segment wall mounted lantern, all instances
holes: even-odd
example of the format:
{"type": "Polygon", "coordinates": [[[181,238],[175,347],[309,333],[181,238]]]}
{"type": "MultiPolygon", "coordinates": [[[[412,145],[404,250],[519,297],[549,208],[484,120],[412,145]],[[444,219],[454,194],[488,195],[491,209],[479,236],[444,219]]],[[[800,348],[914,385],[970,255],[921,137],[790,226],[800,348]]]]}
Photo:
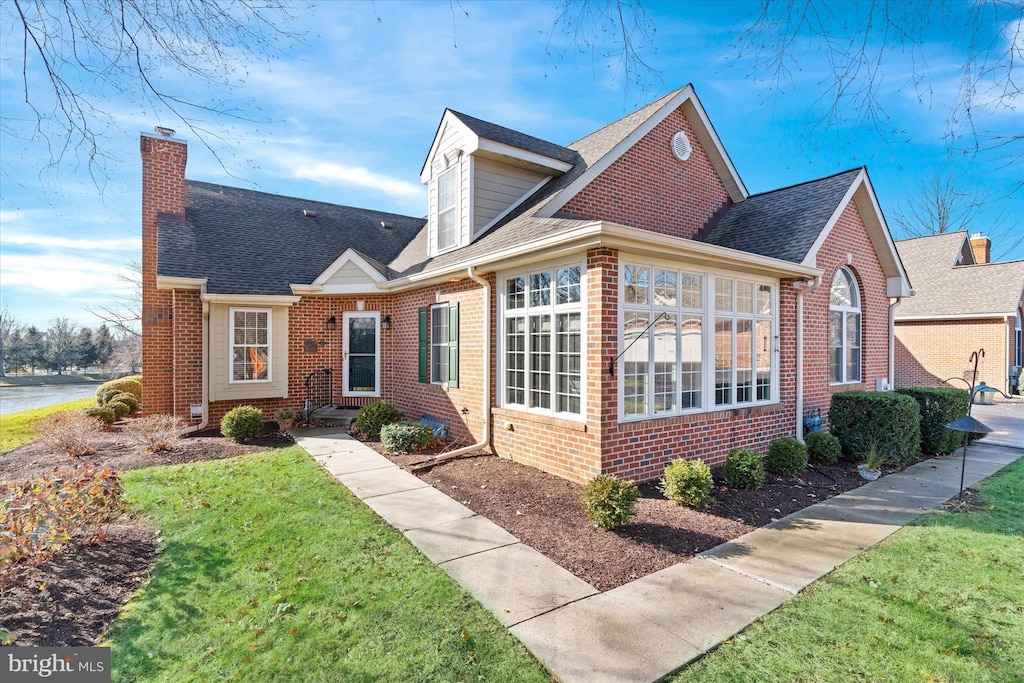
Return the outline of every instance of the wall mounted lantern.
{"type": "Polygon", "coordinates": [[[337,321],[336,316],[333,315],[325,321],[325,326],[327,330],[335,330],[337,325],[337,321]]]}
{"type": "Polygon", "coordinates": [[[381,326],[383,330],[391,330],[391,315],[384,315],[381,321],[381,326]]]}

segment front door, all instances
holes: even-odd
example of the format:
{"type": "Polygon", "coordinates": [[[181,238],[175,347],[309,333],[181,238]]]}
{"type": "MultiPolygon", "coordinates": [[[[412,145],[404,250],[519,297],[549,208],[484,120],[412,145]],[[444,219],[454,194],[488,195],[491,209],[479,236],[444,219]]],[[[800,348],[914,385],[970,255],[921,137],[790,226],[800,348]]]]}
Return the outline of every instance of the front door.
{"type": "Polygon", "coordinates": [[[343,396],[363,396],[376,397],[380,395],[380,313],[375,311],[346,312],[343,317],[344,326],[343,347],[343,396]]]}

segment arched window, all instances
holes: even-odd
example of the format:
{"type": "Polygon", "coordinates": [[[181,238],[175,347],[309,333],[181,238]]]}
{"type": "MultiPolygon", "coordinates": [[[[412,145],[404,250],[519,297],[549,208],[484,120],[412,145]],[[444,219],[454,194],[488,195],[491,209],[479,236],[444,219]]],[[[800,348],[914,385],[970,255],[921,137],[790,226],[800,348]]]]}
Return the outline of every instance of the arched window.
{"type": "Polygon", "coordinates": [[[844,267],[836,273],[831,289],[829,320],[829,346],[830,350],[829,379],[830,383],[852,383],[861,381],[861,300],[857,284],[852,272],[844,267]]]}

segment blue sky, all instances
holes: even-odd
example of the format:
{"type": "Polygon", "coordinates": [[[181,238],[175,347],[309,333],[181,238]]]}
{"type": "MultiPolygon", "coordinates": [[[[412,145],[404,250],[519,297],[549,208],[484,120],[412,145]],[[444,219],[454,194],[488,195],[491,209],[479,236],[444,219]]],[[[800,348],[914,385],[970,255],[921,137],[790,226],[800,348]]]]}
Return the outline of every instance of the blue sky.
{"type": "MultiPolygon", "coordinates": [[[[100,322],[85,310],[108,302],[120,286],[116,275],[128,261],[140,259],[140,170],[138,135],[158,124],[174,128],[190,143],[187,177],[311,199],[418,215],[426,212],[426,193],[417,176],[445,106],[564,145],[687,83],[693,84],[746,186],[754,194],[866,164],[887,217],[915,191],[920,178],[930,173],[951,171],[972,189],[996,198],[974,225],[978,231],[995,222],[1015,221],[1024,231],[1024,191],[1005,197],[1024,174],[1002,154],[950,156],[942,140],[963,54],[944,40],[941,26],[916,58],[924,58],[932,78],[923,92],[913,86],[911,54],[891,52],[883,66],[890,85],[882,101],[900,135],[881,137],[874,126],[853,120],[820,127],[819,87],[825,62],[808,38],[797,42],[799,65],[773,96],[764,82],[748,79],[749,62],[730,47],[756,10],[758,3],[647,3],[657,31],[653,50],[645,49],[642,55],[663,76],[648,81],[647,88],[625,84],[621,74],[598,53],[569,51],[562,59],[546,58],[547,30],[557,13],[556,2],[462,2],[453,18],[450,3],[349,2],[320,3],[299,19],[297,29],[310,32],[305,42],[264,63],[254,64],[231,102],[263,123],[227,122],[223,137],[232,144],[214,147],[231,171],[230,176],[212,154],[165,111],[144,108],[127,96],[106,100],[114,122],[103,135],[112,157],[102,195],[83,164],[40,171],[48,155],[45,144],[4,130],[0,145],[4,173],[0,190],[0,296],[19,322],[45,327],[58,315],[92,327],[100,322]]],[[[1,96],[6,118],[24,116],[18,37],[4,32],[1,96]]],[[[982,107],[979,116],[987,131],[1020,133],[1022,101],[1015,112],[982,107]]],[[[160,74],[182,91],[208,102],[214,93],[192,88],[184,75],[160,74]]],[[[987,26],[991,40],[1005,40],[1013,26],[987,26]]],[[[1024,258],[1024,245],[1000,260],[1024,258]]],[[[39,74],[29,70],[30,85],[39,74]]]]}

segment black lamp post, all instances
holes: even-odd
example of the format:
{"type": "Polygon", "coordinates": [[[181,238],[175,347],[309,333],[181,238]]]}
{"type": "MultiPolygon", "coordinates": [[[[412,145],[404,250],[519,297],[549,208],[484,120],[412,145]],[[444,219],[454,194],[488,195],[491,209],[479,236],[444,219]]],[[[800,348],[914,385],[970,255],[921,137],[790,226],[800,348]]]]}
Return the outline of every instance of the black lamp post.
{"type": "MultiPolygon", "coordinates": [[[[1002,393],[997,389],[987,386],[984,382],[977,384],[977,371],[979,359],[985,356],[984,348],[971,353],[969,362],[974,361],[972,383],[962,378],[949,378],[953,379],[960,379],[969,385],[969,402],[967,415],[944,426],[964,433],[963,441],[961,479],[958,502],[962,503],[963,495],[967,450],[971,433],[977,433],[986,434],[992,432],[990,428],[971,416],[975,396],[979,393],[1002,393]]],[[[948,379],[943,381],[948,383],[948,379]]]]}

